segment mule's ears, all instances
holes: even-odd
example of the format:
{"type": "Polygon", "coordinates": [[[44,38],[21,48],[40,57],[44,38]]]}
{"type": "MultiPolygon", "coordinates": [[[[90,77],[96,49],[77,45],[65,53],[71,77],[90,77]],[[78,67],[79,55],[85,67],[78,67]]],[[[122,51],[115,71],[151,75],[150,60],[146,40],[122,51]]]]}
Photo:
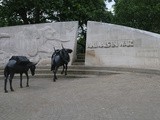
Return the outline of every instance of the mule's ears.
{"type": "Polygon", "coordinates": [[[72,53],[74,51],[71,49],[67,49],[68,54],[69,53],[72,53]]]}
{"type": "Polygon", "coordinates": [[[64,49],[63,44],[61,44],[62,48],[63,49],[64,49]]]}
{"type": "Polygon", "coordinates": [[[32,62],[32,64],[36,66],[38,63],[39,62],[35,63],[32,62]]]}

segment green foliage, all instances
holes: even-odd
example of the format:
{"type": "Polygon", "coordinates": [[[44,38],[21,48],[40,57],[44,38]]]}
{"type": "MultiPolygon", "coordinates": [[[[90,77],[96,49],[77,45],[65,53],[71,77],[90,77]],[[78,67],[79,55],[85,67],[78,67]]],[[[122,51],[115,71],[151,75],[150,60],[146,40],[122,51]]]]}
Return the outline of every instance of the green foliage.
{"type": "Polygon", "coordinates": [[[1,9],[3,13],[2,15],[1,13],[1,18],[2,16],[4,20],[5,19],[7,27],[8,26],[12,25],[25,24],[32,24],[37,23],[46,22],[48,16],[47,12],[56,9],[52,6],[55,5],[56,5],[54,1],[56,0],[3,0],[2,2],[1,9]]]}
{"type": "Polygon", "coordinates": [[[1,18],[0,24],[2,24],[1,22],[6,21],[6,24],[3,26],[7,25],[8,26],[13,25],[24,24],[28,24],[41,23],[55,21],[69,21],[74,20],[79,21],[80,25],[88,24],[87,23],[87,21],[90,20],[102,21],[107,22],[105,21],[110,21],[111,17],[106,10],[104,0],[56,0],[3,0],[2,3],[0,10],[0,13],[2,13],[0,17],[1,18]]]}
{"type": "Polygon", "coordinates": [[[160,0],[118,0],[116,1],[115,10],[115,14],[114,21],[117,25],[118,24],[124,25],[132,27],[149,31],[153,32],[160,33],[160,23],[159,25],[160,17],[160,0]]]}

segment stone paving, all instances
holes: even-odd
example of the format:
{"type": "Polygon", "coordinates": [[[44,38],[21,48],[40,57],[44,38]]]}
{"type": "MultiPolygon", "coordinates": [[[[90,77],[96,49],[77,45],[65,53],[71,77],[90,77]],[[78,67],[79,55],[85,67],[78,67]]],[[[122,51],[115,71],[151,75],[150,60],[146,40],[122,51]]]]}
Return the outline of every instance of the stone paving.
{"type": "MultiPolygon", "coordinates": [[[[97,76],[89,78],[59,78],[56,82],[52,82],[52,79],[46,78],[30,78],[30,88],[26,87],[22,88],[19,87],[19,79],[14,79],[13,84],[14,92],[9,91],[8,93],[4,93],[3,88],[3,80],[0,80],[0,120],[160,120],[160,76],[152,74],[129,73],[125,73],[102,76],[97,76]]],[[[23,84],[25,87],[26,80],[23,80],[23,84]]]]}

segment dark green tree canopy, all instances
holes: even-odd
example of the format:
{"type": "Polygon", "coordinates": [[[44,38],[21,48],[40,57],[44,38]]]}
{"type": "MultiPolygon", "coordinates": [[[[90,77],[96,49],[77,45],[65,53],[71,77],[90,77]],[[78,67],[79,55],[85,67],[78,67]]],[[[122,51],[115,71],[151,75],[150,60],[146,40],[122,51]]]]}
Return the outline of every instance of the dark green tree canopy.
{"type": "Polygon", "coordinates": [[[106,8],[104,0],[2,0],[2,5],[0,5],[0,14],[1,12],[0,21],[1,19],[0,24],[2,26],[6,26],[22,24],[28,24],[41,23],[55,21],[69,21],[74,20],[79,21],[80,25],[86,24],[88,20],[91,20],[102,21],[106,22],[111,20],[111,13],[106,10],[106,8]]]}
{"type": "Polygon", "coordinates": [[[118,24],[124,25],[132,27],[149,31],[153,32],[160,33],[160,23],[159,25],[160,18],[160,0],[117,0],[115,6],[115,23],[118,24]]]}

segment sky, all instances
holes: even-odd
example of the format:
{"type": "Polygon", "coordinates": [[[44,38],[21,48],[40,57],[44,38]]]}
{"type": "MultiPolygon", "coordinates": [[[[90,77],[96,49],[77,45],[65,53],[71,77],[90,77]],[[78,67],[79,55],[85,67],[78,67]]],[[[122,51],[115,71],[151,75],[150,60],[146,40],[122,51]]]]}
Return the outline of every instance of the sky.
{"type": "Polygon", "coordinates": [[[115,3],[113,0],[112,2],[108,2],[110,3],[106,2],[106,7],[107,7],[109,11],[113,11],[113,7],[112,7],[115,3]]]}

